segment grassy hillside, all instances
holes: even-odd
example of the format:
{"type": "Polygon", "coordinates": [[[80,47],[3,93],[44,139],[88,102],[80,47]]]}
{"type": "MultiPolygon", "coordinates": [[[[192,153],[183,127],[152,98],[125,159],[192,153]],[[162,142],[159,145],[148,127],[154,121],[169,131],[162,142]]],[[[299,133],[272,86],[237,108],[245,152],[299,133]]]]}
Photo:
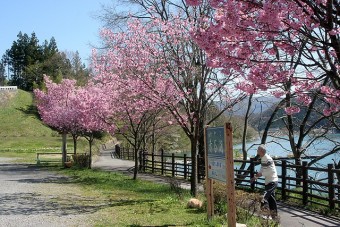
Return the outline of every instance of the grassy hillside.
{"type": "Polygon", "coordinates": [[[0,134],[1,138],[6,137],[29,137],[36,136],[40,137],[45,136],[50,136],[54,133],[51,129],[46,126],[42,124],[38,117],[36,108],[33,104],[33,96],[31,93],[20,90],[15,94],[13,94],[11,98],[1,105],[0,114],[0,134]]]}
{"type": "MultiPolygon", "coordinates": [[[[57,132],[51,129],[42,123],[39,118],[38,113],[33,101],[33,97],[32,93],[26,92],[19,89],[16,93],[12,93],[9,95],[4,93],[0,93],[0,117],[0,151],[36,152],[38,150],[44,150],[60,152],[61,150],[61,138],[57,132]]],[[[72,141],[69,137],[68,150],[72,153],[72,141]]],[[[87,148],[85,142],[86,141],[81,141],[78,148],[87,148]]]]}

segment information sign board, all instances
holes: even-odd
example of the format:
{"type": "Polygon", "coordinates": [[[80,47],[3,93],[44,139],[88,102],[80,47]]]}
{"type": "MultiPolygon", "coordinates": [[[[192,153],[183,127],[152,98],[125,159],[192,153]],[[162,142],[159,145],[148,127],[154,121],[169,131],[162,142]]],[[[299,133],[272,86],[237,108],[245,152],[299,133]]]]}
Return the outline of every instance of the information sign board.
{"type": "Polygon", "coordinates": [[[226,181],[226,173],[225,148],[225,144],[224,127],[208,127],[210,128],[206,128],[206,141],[207,145],[206,147],[207,151],[208,165],[208,178],[209,178],[220,181],[225,183],[226,181]]]}

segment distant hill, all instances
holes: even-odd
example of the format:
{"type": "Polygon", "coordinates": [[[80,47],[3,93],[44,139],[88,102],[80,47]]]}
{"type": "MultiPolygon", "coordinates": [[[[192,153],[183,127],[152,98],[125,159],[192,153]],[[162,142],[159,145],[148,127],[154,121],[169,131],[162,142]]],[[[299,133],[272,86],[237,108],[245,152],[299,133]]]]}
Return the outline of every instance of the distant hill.
{"type": "MultiPolygon", "coordinates": [[[[249,125],[256,129],[260,131],[264,129],[274,109],[278,103],[281,99],[276,98],[272,96],[265,97],[257,97],[253,98],[251,107],[250,112],[249,125]]],[[[235,105],[231,111],[226,112],[227,115],[238,116],[242,118],[245,116],[247,110],[248,104],[248,97],[235,105]]],[[[282,120],[286,115],[283,109],[278,111],[278,112],[271,126],[271,128],[276,130],[285,128],[285,124],[282,120]]],[[[300,106],[301,111],[293,116],[293,121],[295,130],[299,130],[298,129],[305,115],[307,110],[302,106],[300,106]]],[[[307,125],[310,125],[317,120],[320,116],[317,112],[313,112],[310,116],[307,122],[307,125]]],[[[315,106],[321,113],[324,103],[322,100],[318,100],[315,106]]],[[[322,127],[327,125],[330,123],[326,120],[323,120],[317,123],[316,128],[322,127]]],[[[217,102],[215,104],[218,108],[222,109],[223,105],[217,102]]],[[[339,122],[339,117],[334,121],[339,122]]]]}
{"type": "MultiPolygon", "coordinates": [[[[306,123],[306,128],[313,125],[314,128],[317,129],[323,127],[328,127],[326,128],[332,127],[331,123],[326,119],[319,121],[324,105],[324,103],[321,99],[316,101],[316,104],[314,105],[314,109],[311,114],[310,114],[306,123]],[[316,122],[318,123],[315,125],[313,124],[316,122]],[[316,108],[319,111],[315,111],[316,108]]],[[[263,130],[272,114],[275,106],[277,105],[279,100],[278,99],[274,106],[270,107],[263,111],[253,115],[250,119],[249,123],[255,128],[259,130],[263,130]]],[[[284,109],[280,109],[277,113],[271,126],[272,129],[281,129],[286,128],[284,121],[281,119],[286,119],[286,114],[284,109]]],[[[304,106],[300,105],[300,112],[293,115],[293,120],[294,130],[299,130],[301,124],[306,115],[308,109],[304,106]]],[[[338,126],[340,122],[340,118],[335,118],[334,120],[338,126]]]]}
{"type": "MultiPolygon", "coordinates": [[[[275,104],[280,101],[280,99],[270,96],[268,97],[257,97],[253,98],[250,112],[253,114],[259,114],[259,113],[267,111],[269,109],[275,104]]],[[[237,116],[245,116],[247,110],[248,104],[249,99],[247,98],[243,100],[235,105],[233,109],[233,114],[237,116]]]]}
{"type": "Polygon", "coordinates": [[[17,90],[16,92],[6,93],[0,91],[0,99],[3,100],[0,104],[0,135],[2,138],[5,137],[38,136],[36,137],[51,136],[56,133],[41,122],[38,116],[37,110],[33,102],[33,94],[22,90],[17,90]]]}

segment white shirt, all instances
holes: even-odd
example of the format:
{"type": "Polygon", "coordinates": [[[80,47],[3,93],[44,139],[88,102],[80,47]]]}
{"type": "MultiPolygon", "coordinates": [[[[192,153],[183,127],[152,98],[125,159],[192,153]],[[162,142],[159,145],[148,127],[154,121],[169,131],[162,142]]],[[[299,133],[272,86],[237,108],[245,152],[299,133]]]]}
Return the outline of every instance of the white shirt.
{"type": "Polygon", "coordinates": [[[266,185],[272,182],[277,182],[278,180],[277,172],[276,169],[275,164],[272,158],[267,154],[265,154],[261,159],[261,168],[259,172],[265,177],[265,185],[266,185]]]}

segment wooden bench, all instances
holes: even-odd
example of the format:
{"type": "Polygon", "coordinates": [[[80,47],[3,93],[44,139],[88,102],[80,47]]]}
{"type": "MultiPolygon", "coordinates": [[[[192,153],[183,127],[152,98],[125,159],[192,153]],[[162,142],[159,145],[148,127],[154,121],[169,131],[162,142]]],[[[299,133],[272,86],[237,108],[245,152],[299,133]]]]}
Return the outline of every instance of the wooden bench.
{"type": "MultiPolygon", "coordinates": [[[[62,153],[60,152],[38,152],[36,157],[37,164],[40,164],[41,162],[40,156],[44,156],[42,155],[46,156],[48,155],[51,156],[55,156],[60,155],[62,158],[62,153]]],[[[60,162],[61,160],[56,161],[52,160],[46,160],[43,162],[60,162]]],[[[68,158],[71,155],[73,155],[73,153],[67,153],[68,158]]]]}

